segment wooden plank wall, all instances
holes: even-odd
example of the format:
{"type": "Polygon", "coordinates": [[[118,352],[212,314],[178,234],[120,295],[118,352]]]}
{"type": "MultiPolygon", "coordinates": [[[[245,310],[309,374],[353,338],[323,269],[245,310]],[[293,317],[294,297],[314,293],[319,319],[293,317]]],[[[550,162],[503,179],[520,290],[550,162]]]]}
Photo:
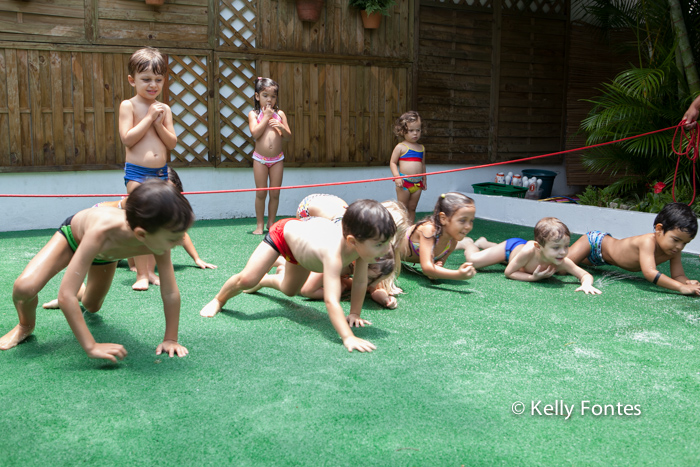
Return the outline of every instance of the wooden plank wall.
{"type": "Polygon", "coordinates": [[[123,148],[118,136],[118,105],[127,96],[131,96],[131,88],[126,79],[126,63],[129,55],[117,53],[97,53],[48,50],[2,48],[0,52],[0,141],[1,171],[48,170],[67,170],[77,166],[86,168],[103,167],[119,167],[123,162],[123,148]]]}
{"type": "Polygon", "coordinates": [[[117,114],[120,101],[133,95],[127,80],[126,61],[137,47],[153,45],[169,56],[170,75],[162,98],[172,106],[180,143],[171,154],[173,166],[251,166],[252,141],[247,129],[247,112],[253,103],[250,86],[255,75],[268,75],[280,83],[280,106],[288,114],[293,136],[284,146],[287,165],[348,166],[387,164],[395,141],[390,129],[396,117],[409,108],[412,91],[414,1],[399,2],[377,31],[364,30],[357,10],[348,8],[347,0],[327,0],[318,23],[301,23],[291,0],[167,0],[163,6],[151,6],[140,0],[34,0],[27,2],[0,0],[0,171],[98,169],[123,165],[124,151],[118,136],[117,114]]]}
{"type": "MultiPolygon", "coordinates": [[[[437,0],[420,0],[417,100],[417,110],[424,116],[427,126],[425,145],[432,149],[430,159],[437,162],[465,163],[508,160],[562,150],[565,135],[566,45],[568,21],[568,4],[560,0],[512,1],[473,1],[459,0],[458,4],[447,6],[437,0]]],[[[556,158],[547,162],[559,162],[562,158],[556,158]]]]}

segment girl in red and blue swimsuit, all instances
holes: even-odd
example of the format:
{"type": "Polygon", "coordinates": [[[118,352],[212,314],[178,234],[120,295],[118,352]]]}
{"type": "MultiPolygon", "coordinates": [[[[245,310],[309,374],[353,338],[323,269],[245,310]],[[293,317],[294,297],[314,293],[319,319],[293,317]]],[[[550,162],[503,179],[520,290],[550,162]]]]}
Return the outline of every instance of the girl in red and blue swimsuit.
{"type": "Polygon", "coordinates": [[[395,179],[397,198],[407,209],[410,223],[414,222],[416,208],[423,190],[427,190],[427,181],[424,175],[418,176],[414,175],[425,173],[425,147],[417,142],[421,137],[422,125],[419,113],[410,110],[399,117],[394,126],[394,132],[398,137],[403,139],[393,150],[390,161],[390,168],[394,177],[405,177],[395,179]]]}

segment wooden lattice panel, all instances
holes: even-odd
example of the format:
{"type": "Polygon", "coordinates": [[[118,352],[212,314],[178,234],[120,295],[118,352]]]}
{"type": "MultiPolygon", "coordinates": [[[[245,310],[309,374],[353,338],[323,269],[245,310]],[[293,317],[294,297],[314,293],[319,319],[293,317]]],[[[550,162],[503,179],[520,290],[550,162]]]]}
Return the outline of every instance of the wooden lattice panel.
{"type": "Polygon", "coordinates": [[[169,97],[168,102],[172,109],[175,132],[178,136],[178,144],[171,153],[171,161],[177,161],[186,166],[211,165],[209,155],[208,83],[209,79],[208,66],[208,59],[204,56],[189,56],[169,55],[169,85],[168,89],[169,97]]]}
{"type": "Polygon", "coordinates": [[[219,41],[218,45],[222,48],[246,49],[255,47],[256,23],[257,15],[256,2],[252,0],[220,0],[219,7],[219,41]]]}
{"type": "Polygon", "coordinates": [[[253,110],[254,80],[256,76],[255,62],[237,59],[219,58],[218,69],[220,135],[221,139],[219,159],[217,165],[244,167],[252,167],[252,155],[254,147],[254,141],[248,130],[248,113],[253,110]]]}
{"type": "Polygon", "coordinates": [[[515,11],[529,13],[545,14],[562,15],[566,14],[566,0],[501,0],[503,9],[506,11],[515,11]]]}

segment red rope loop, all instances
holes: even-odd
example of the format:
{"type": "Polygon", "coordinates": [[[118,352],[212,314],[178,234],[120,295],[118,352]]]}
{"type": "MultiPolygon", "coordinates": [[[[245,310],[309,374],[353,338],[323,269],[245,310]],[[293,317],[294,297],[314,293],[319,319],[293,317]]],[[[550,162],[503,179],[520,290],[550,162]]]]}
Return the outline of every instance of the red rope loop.
{"type": "Polygon", "coordinates": [[[685,130],[685,120],[682,120],[676,128],[672,141],[672,152],[677,155],[677,162],[674,174],[672,188],[672,198],[675,203],[676,199],[675,194],[675,189],[678,172],[681,159],[685,157],[692,162],[692,173],[693,195],[691,200],[689,206],[693,204],[696,196],[696,163],[700,155],[700,137],[697,124],[687,134],[685,130]],[[676,140],[680,131],[679,147],[676,149],[676,140]],[[683,147],[685,142],[685,149],[683,147]]]}

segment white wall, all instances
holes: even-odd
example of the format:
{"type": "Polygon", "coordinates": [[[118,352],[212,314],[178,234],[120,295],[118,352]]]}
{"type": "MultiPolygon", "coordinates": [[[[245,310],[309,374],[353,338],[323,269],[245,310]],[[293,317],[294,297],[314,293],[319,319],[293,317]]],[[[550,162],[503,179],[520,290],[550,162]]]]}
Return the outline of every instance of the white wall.
{"type": "MultiPolygon", "coordinates": [[[[125,194],[122,171],[109,171],[0,174],[0,194],[125,194]]],[[[3,214],[3,223],[0,227],[0,231],[31,230],[57,227],[67,217],[100,201],[117,198],[10,198],[0,197],[0,210],[3,214]]],[[[301,199],[311,193],[332,193],[350,202],[363,197],[380,200],[395,199],[394,183],[390,181],[282,191],[278,216],[293,216],[301,199]]],[[[471,184],[492,181],[498,171],[512,171],[517,174],[522,168],[535,167],[514,165],[485,168],[432,176],[428,180],[428,191],[423,193],[418,211],[431,211],[440,193],[451,191],[473,192],[471,184]]],[[[251,169],[182,168],[178,170],[185,191],[198,191],[255,188],[251,169]]],[[[213,219],[247,217],[254,217],[254,192],[241,193],[188,195],[198,219],[213,219]]],[[[284,174],[284,186],[347,181],[391,176],[389,168],[286,168],[284,174]]],[[[541,165],[536,167],[559,172],[554,184],[553,195],[570,193],[565,183],[565,172],[562,166],[541,165]]],[[[428,172],[453,169],[459,166],[435,165],[428,164],[428,172]]]]}

